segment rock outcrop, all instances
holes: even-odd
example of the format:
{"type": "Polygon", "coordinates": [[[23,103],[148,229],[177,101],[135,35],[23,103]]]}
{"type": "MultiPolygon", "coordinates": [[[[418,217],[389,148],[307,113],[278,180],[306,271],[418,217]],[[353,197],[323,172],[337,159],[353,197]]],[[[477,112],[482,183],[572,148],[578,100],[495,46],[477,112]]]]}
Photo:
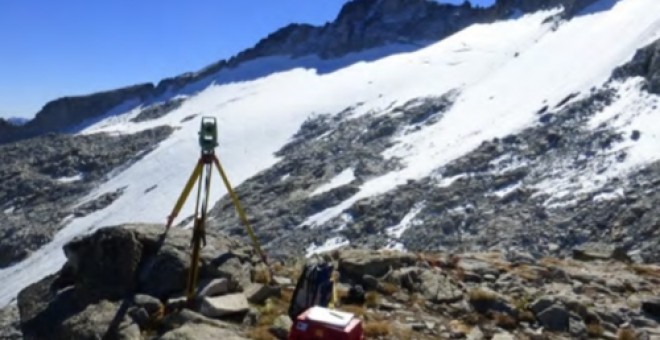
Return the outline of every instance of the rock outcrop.
{"type": "MultiPolygon", "coordinates": [[[[20,315],[22,333],[25,339],[88,339],[97,338],[120,339],[142,339],[142,333],[147,330],[158,332],[166,339],[186,334],[193,339],[198,333],[231,335],[240,338],[238,334],[227,329],[220,323],[209,322],[203,327],[193,327],[189,319],[174,326],[171,319],[155,324],[165,313],[180,305],[177,299],[183,295],[189,267],[189,232],[181,230],[171,230],[166,236],[162,225],[138,225],[103,228],[88,236],[80,237],[65,245],[64,250],[67,260],[61,271],[25,288],[19,295],[17,303],[20,315]]],[[[220,235],[209,233],[201,258],[200,282],[220,278],[216,268],[229,259],[238,259],[250,272],[253,264],[251,250],[239,243],[220,235]]],[[[221,299],[230,296],[242,296],[245,301],[245,309],[231,309],[223,304],[207,315],[218,316],[217,309],[223,309],[222,316],[239,314],[247,311],[247,301],[237,286],[230,287],[233,294],[202,299],[221,299]]],[[[195,314],[193,320],[205,320],[203,316],[195,314]]],[[[237,281],[233,276],[223,276],[230,281],[237,281]]]]}
{"type": "Polygon", "coordinates": [[[655,94],[660,94],[660,39],[651,44],[638,50],[631,61],[620,67],[614,71],[614,77],[619,79],[638,76],[645,79],[648,91],[655,94]]]}
{"type": "MultiPolygon", "coordinates": [[[[353,313],[362,320],[366,337],[379,339],[496,338],[532,338],[554,339],[595,337],[614,338],[619,332],[628,332],[642,338],[660,336],[657,297],[660,292],[660,268],[656,265],[631,265],[611,259],[598,259],[585,262],[569,259],[547,258],[536,260],[526,253],[406,253],[389,250],[378,251],[355,248],[345,248],[319,255],[315,260],[330,263],[336,269],[338,309],[353,313]]],[[[11,339],[211,339],[286,338],[292,323],[286,313],[303,262],[293,257],[272,264],[278,286],[258,284],[261,270],[251,249],[225,236],[212,233],[207,235],[207,246],[203,248],[198,295],[193,305],[186,305],[182,297],[184,285],[173,286],[167,281],[181,282],[187,276],[190,232],[173,228],[164,238],[162,225],[126,225],[105,228],[75,240],[65,246],[67,261],[61,271],[27,287],[19,295],[17,303],[20,321],[12,307],[0,312],[1,334],[11,339]],[[237,259],[250,273],[247,289],[239,285],[241,273],[221,274],[218,269],[230,259],[237,259]],[[162,257],[165,249],[179,255],[162,257]]]]}

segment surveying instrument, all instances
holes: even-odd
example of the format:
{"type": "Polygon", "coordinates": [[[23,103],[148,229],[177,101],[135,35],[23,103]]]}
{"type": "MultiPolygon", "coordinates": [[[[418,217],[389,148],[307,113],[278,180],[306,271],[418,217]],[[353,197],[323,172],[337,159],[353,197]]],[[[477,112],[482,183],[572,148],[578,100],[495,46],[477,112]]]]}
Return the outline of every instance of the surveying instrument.
{"type": "Polygon", "coordinates": [[[191,264],[187,281],[186,295],[189,305],[194,299],[199,271],[200,253],[201,247],[206,245],[206,225],[213,164],[217,169],[241,221],[244,225],[256,251],[268,269],[268,280],[272,282],[272,274],[268,265],[267,259],[239,201],[238,197],[232,188],[221,164],[215,153],[215,149],[218,145],[217,123],[215,117],[202,117],[199,135],[199,143],[201,150],[201,155],[195,167],[173,209],[167,220],[166,231],[170,228],[190,193],[197,180],[197,196],[193,223],[191,264]]]}

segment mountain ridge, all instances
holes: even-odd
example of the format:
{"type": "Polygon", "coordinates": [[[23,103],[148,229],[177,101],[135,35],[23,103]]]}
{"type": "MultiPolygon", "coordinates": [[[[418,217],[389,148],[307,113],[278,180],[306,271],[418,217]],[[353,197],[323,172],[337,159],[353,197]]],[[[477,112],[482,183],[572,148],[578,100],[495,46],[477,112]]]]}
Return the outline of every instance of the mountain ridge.
{"type": "Polygon", "coordinates": [[[426,0],[355,0],[345,3],[334,21],[321,26],[305,24],[291,24],[275,31],[259,41],[252,47],[242,51],[231,57],[208,65],[200,70],[162,79],[157,83],[144,83],[83,95],[62,97],[46,103],[34,118],[19,127],[0,118],[0,144],[37,136],[49,132],[63,132],[92,120],[111,114],[113,110],[126,103],[133,108],[146,101],[164,102],[168,100],[168,93],[175,93],[189,85],[202,80],[224,69],[232,69],[245,62],[268,56],[288,55],[294,58],[316,54],[322,59],[329,59],[393,43],[411,43],[418,44],[441,39],[475,23],[485,23],[506,18],[518,11],[525,13],[556,6],[563,6],[565,10],[563,16],[568,17],[599,0],[540,0],[532,1],[510,0],[498,0],[494,5],[487,8],[473,7],[467,1],[461,5],[443,4],[426,0]]]}

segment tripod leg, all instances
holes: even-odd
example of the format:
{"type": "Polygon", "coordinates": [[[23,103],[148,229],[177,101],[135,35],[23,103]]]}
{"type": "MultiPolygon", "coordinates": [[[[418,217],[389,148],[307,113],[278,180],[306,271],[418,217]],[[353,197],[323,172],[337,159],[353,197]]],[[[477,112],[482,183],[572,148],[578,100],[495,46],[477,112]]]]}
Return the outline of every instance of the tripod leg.
{"type": "Polygon", "coordinates": [[[201,175],[202,169],[202,164],[200,160],[195,167],[185,186],[172,211],[170,215],[168,216],[166,229],[169,230],[172,224],[174,219],[177,216],[194,185],[196,179],[201,175]]]}
{"type": "Polygon", "coordinates": [[[214,154],[213,159],[214,163],[216,166],[233,203],[241,221],[244,225],[253,243],[253,246],[268,269],[269,273],[269,278],[268,276],[269,284],[272,280],[272,274],[270,271],[270,267],[268,264],[265,254],[262,250],[259,242],[251,226],[241,205],[237,195],[233,190],[229,181],[222,167],[218,158],[214,154]]]}
{"type": "Polygon", "coordinates": [[[200,240],[200,224],[202,223],[199,218],[195,217],[195,221],[193,229],[193,234],[192,243],[193,248],[191,256],[191,265],[189,269],[186,292],[187,301],[190,305],[194,299],[197,278],[199,269],[199,260],[201,247],[200,240]]]}
{"type": "Polygon", "coordinates": [[[206,170],[206,173],[199,176],[199,180],[196,204],[195,207],[195,221],[193,229],[191,263],[188,278],[186,292],[188,303],[192,304],[195,296],[199,271],[199,263],[201,247],[206,244],[205,231],[205,227],[210,191],[212,169],[210,163],[207,163],[201,168],[206,170]],[[206,176],[204,181],[203,194],[202,193],[202,176],[206,176]],[[202,199],[200,207],[200,198],[202,199]]]}

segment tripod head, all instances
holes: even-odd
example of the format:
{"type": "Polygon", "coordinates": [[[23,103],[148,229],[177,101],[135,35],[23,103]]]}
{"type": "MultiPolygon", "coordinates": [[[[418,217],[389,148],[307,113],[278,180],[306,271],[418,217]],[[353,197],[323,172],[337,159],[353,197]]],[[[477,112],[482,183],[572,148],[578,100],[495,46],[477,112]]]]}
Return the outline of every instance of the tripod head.
{"type": "Polygon", "coordinates": [[[215,117],[207,117],[202,117],[200,129],[199,134],[199,143],[203,154],[213,153],[214,148],[218,146],[217,129],[217,123],[215,117]]]}

